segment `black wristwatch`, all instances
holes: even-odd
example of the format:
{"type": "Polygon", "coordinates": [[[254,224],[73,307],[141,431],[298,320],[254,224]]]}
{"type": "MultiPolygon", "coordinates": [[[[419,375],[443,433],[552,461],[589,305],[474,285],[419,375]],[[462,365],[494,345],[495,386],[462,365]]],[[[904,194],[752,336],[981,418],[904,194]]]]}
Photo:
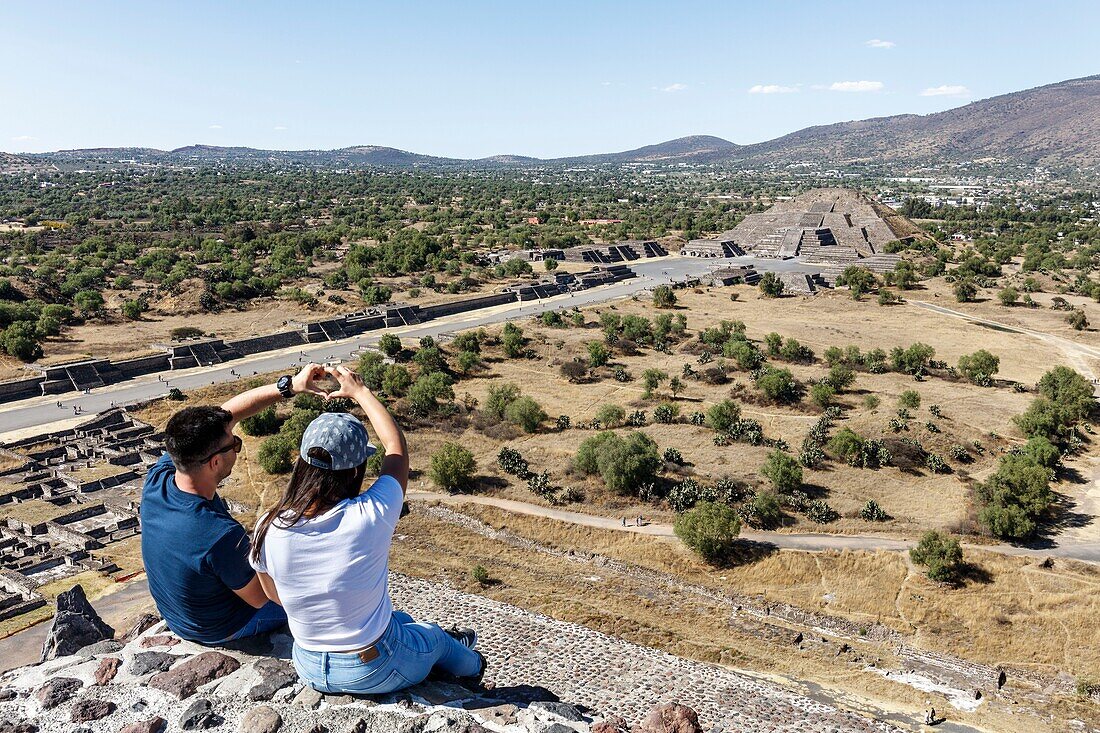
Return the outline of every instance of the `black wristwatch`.
{"type": "Polygon", "coordinates": [[[290,375],[284,375],[279,378],[276,383],[276,387],[282,396],[287,399],[290,399],[294,397],[294,393],[292,385],[292,381],[293,377],[290,375]]]}

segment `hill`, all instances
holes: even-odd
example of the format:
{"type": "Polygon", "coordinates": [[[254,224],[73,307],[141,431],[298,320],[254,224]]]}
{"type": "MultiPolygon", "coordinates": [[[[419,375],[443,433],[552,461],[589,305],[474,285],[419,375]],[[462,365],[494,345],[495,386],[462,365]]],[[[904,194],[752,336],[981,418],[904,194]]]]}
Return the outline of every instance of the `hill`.
{"type": "Polygon", "coordinates": [[[1053,84],[977,101],[958,108],[924,116],[902,115],[812,127],[766,142],[744,147],[738,159],[748,162],[786,162],[797,160],[888,163],[961,162],[972,160],[993,160],[1010,163],[1091,168],[1100,165],[1100,74],[1053,84]]]}
{"type": "MultiPolygon", "coordinates": [[[[133,160],[146,163],[247,165],[264,163],[321,166],[436,167],[455,168],[652,163],[703,163],[753,165],[811,161],[840,164],[914,165],[975,162],[1006,165],[1042,165],[1054,168],[1088,170],[1100,168],[1100,74],[997,96],[938,113],[926,115],[900,115],[811,127],[771,140],[744,146],[710,135],[689,136],[621,152],[545,159],[514,155],[499,155],[473,160],[430,156],[383,146],[366,145],[330,150],[274,151],[249,148],[194,145],[167,151],[139,148],[73,150],[23,156],[24,161],[53,163],[94,162],[133,160]]],[[[0,171],[14,165],[7,158],[0,158],[0,171]]]]}

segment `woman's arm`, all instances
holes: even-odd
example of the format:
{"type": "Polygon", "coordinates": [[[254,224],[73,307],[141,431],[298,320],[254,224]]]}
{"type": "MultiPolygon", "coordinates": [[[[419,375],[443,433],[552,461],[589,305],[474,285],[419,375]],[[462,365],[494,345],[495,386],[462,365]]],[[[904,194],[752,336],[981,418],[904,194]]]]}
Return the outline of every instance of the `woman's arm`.
{"type": "Polygon", "coordinates": [[[266,573],[257,571],[257,576],[264,593],[268,599],[281,606],[282,604],[277,592],[273,579],[266,573]]]}
{"type": "Polygon", "coordinates": [[[409,463],[407,443],[403,433],[390,413],[364,383],[359,374],[341,365],[327,372],[339,383],[339,390],[330,394],[330,398],[342,397],[351,398],[357,402],[366,415],[372,427],[385,448],[386,453],[381,472],[398,480],[404,494],[407,489],[409,470],[409,463]]]}
{"type": "MultiPolygon", "coordinates": [[[[236,423],[259,412],[267,407],[284,399],[274,384],[268,384],[248,390],[231,398],[220,406],[232,415],[232,423],[229,427],[230,431],[236,423]]],[[[316,381],[327,376],[325,367],[312,363],[305,366],[292,380],[292,390],[297,394],[308,392],[324,398],[328,396],[325,391],[316,385],[316,381]]]]}

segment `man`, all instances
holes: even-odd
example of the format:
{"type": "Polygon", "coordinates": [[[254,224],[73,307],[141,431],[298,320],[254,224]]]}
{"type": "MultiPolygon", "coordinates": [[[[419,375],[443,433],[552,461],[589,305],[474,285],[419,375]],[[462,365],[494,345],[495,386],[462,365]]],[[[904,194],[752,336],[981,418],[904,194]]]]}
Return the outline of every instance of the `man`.
{"type": "Polygon", "coordinates": [[[326,378],[325,368],[311,363],[295,376],[285,375],[275,384],[257,387],[232,398],[219,407],[203,406],[185,408],[171,417],[165,430],[165,453],[147,473],[141,500],[142,553],[151,595],[169,628],[183,638],[203,644],[215,644],[271,631],[286,623],[286,616],[279,605],[269,601],[247,559],[250,549],[247,531],[230,514],[224,501],[217,493],[217,486],[231,474],[243,441],[232,432],[238,422],[279,401],[303,392],[328,396],[316,383],[326,378]]]}

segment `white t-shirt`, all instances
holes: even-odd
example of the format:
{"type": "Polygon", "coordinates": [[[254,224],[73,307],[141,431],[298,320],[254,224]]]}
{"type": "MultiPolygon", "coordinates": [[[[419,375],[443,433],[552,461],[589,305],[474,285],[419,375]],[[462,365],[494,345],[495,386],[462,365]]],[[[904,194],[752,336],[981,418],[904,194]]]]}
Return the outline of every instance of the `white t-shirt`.
{"type": "Polygon", "coordinates": [[[394,530],[399,519],[403,501],[403,493],[399,482],[391,476],[383,475],[365,492],[354,498],[342,501],[324,514],[301,520],[290,528],[275,522],[269,527],[257,562],[251,563],[256,570],[267,573],[274,581],[292,633],[299,646],[310,651],[349,651],[368,645],[380,638],[390,622],[393,608],[388,592],[388,555],[394,530]]]}

